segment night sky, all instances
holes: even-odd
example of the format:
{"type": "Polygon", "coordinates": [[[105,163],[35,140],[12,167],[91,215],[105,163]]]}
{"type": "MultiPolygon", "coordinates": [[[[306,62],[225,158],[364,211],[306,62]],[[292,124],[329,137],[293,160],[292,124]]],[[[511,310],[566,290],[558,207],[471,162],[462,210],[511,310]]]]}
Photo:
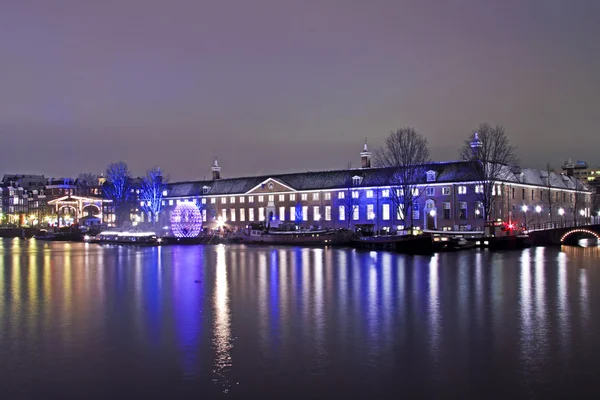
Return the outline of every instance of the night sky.
{"type": "Polygon", "coordinates": [[[503,123],[525,166],[542,166],[549,161],[557,168],[568,157],[600,165],[600,0],[505,0],[501,1],[365,0],[248,0],[244,1],[160,0],[0,0],[0,130],[2,147],[0,173],[42,173],[48,176],[75,176],[80,172],[101,172],[109,161],[125,160],[136,175],[155,165],[161,166],[174,180],[209,177],[212,160],[218,155],[224,177],[264,173],[344,168],[351,162],[356,166],[365,136],[372,148],[380,144],[391,129],[412,125],[428,137],[434,160],[456,159],[461,142],[480,122],[503,123]]]}

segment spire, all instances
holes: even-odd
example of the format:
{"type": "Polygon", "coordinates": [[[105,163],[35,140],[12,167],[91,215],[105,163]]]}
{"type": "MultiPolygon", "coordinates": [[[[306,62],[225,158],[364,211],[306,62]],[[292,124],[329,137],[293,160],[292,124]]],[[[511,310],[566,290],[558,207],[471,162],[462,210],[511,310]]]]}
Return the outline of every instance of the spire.
{"type": "Polygon", "coordinates": [[[215,158],[214,163],[212,167],[212,174],[213,180],[217,180],[220,179],[220,172],[221,168],[218,164],[218,161],[216,157],[215,158]]]}
{"type": "Polygon", "coordinates": [[[361,157],[361,162],[362,168],[370,168],[371,166],[371,152],[369,152],[367,144],[367,138],[365,138],[365,141],[363,151],[360,153],[361,157]]]}
{"type": "Polygon", "coordinates": [[[470,143],[470,144],[472,151],[472,155],[475,160],[479,157],[479,149],[481,148],[482,144],[478,136],[478,132],[474,132],[473,139],[470,143]]]}

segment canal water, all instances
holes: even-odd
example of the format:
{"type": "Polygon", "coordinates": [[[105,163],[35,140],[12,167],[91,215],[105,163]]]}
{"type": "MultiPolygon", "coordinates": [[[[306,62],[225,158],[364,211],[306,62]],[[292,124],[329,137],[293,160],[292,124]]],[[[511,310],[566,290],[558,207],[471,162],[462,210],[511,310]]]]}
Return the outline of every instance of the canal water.
{"type": "Polygon", "coordinates": [[[600,247],[542,247],[510,252],[468,251],[427,256],[413,256],[357,250],[229,245],[199,246],[168,246],[160,248],[108,247],[79,243],[48,243],[17,240],[0,240],[0,398],[284,398],[532,398],[587,397],[600,391],[600,247]]]}

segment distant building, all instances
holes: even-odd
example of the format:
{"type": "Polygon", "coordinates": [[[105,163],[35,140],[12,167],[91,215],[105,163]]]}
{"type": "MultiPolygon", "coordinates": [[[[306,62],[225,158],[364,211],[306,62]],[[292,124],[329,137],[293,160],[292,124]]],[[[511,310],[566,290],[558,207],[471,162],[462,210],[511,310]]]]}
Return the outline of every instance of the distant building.
{"type": "MultiPolygon", "coordinates": [[[[169,224],[170,214],[179,202],[193,202],[200,208],[204,226],[210,228],[222,225],[232,229],[242,228],[251,223],[271,221],[292,223],[298,220],[304,227],[315,226],[338,228],[371,225],[377,231],[390,231],[402,229],[411,224],[422,229],[449,230],[469,230],[482,229],[484,224],[482,206],[476,194],[478,188],[475,179],[465,179],[467,169],[473,167],[467,162],[459,161],[431,163],[425,167],[423,183],[418,186],[419,196],[413,206],[412,215],[405,216],[403,210],[392,202],[391,191],[399,189],[390,184],[394,168],[371,168],[371,154],[365,145],[360,155],[362,168],[341,170],[278,174],[236,178],[222,178],[221,169],[216,160],[212,167],[212,180],[170,183],[163,199],[165,209],[161,216],[161,226],[169,224]]],[[[548,177],[546,171],[527,168],[511,169],[506,179],[495,184],[491,218],[517,223],[549,221],[551,215],[548,204],[552,204],[553,219],[566,218],[572,219],[590,215],[589,191],[571,175],[553,173],[548,177]],[[546,198],[549,193],[552,197],[549,203],[546,198]],[[582,196],[589,200],[581,202],[582,196]]]]}

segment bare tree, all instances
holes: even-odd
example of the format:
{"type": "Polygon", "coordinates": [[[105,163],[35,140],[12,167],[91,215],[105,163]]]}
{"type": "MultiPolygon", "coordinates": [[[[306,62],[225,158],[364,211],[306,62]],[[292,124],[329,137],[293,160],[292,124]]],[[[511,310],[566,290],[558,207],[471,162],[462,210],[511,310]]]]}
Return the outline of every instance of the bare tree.
{"type": "Polygon", "coordinates": [[[556,206],[557,200],[553,195],[558,192],[552,190],[555,185],[555,178],[554,173],[549,163],[546,166],[545,172],[544,170],[541,177],[544,183],[544,188],[542,191],[542,199],[545,204],[547,208],[549,217],[549,221],[553,221],[553,211],[556,206]]]}
{"type": "Polygon", "coordinates": [[[164,209],[163,200],[163,195],[166,189],[168,178],[164,177],[160,167],[153,167],[152,169],[148,170],[146,176],[142,179],[141,183],[140,198],[142,201],[144,212],[148,215],[149,219],[154,225],[157,220],[160,213],[164,209]]]}
{"type": "Polygon", "coordinates": [[[428,143],[427,139],[410,126],[395,131],[391,131],[383,146],[375,150],[375,164],[380,167],[388,167],[392,170],[389,181],[390,185],[390,199],[397,213],[404,217],[406,227],[408,220],[412,231],[413,225],[412,211],[414,202],[426,191],[423,187],[419,191],[419,187],[426,183],[425,164],[430,163],[428,143]]]}
{"type": "Polygon", "coordinates": [[[131,175],[127,165],[123,161],[109,164],[106,170],[106,176],[107,180],[104,185],[104,192],[109,199],[112,200],[115,212],[116,219],[118,224],[122,224],[129,211],[129,202],[132,196],[131,193],[131,175]]]}
{"type": "Polygon", "coordinates": [[[354,182],[354,177],[350,176],[347,179],[345,191],[339,192],[343,197],[340,203],[344,208],[344,217],[346,221],[347,229],[350,229],[350,225],[354,215],[355,211],[358,210],[360,202],[359,196],[360,194],[356,187],[360,184],[362,177],[356,176],[359,182],[354,182]]]}
{"type": "Polygon", "coordinates": [[[498,125],[493,126],[487,123],[482,123],[477,130],[473,132],[470,139],[466,141],[460,151],[461,158],[465,161],[469,161],[469,168],[465,173],[475,182],[474,190],[476,197],[482,205],[484,222],[490,220],[494,193],[494,185],[508,178],[511,172],[511,167],[517,164],[516,151],[515,147],[511,145],[502,126],[498,125]]]}
{"type": "Polygon", "coordinates": [[[89,173],[80,173],[77,178],[76,181],[77,193],[84,195],[89,195],[90,189],[98,186],[99,178],[97,174],[89,173]]]}
{"type": "Polygon", "coordinates": [[[585,212],[591,205],[591,193],[577,178],[571,177],[573,181],[574,186],[574,190],[571,194],[570,204],[575,225],[585,224],[585,218],[590,215],[585,212]]]}

